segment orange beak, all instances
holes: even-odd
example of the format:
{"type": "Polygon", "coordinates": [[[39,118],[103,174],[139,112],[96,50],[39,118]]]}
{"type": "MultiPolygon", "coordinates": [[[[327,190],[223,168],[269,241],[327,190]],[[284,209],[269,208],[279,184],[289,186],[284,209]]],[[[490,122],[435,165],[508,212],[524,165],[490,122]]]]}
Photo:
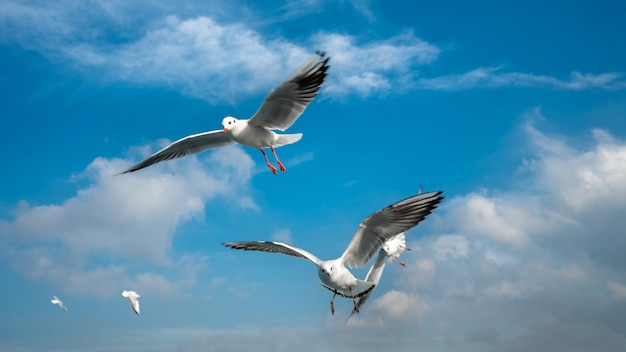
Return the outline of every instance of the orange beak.
{"type": "Polygon", "coordinates": [[[228,132],[228,128],[224,128],[223,132],[226,133],[228,132]]]}

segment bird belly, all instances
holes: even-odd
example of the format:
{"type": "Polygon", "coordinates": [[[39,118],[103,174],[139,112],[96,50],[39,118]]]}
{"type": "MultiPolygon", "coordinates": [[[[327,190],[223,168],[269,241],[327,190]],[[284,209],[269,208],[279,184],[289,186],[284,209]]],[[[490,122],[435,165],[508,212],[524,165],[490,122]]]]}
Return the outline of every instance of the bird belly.
{"type": "Polygon", "coordinates": [[[246,127],[238,131],[232,131],[231,136],[235,141],[241,144],[256,148],[266,148],[272,146],[276,138],[275,133],[264,128],[248,125],[246,127]]]}
{"type": "Polygon", "coordinates": [[[340,274],[336,274],[330,277],[327,275],[320,273],[318,275],[323,284],[328,287],[332,289],[336,290],[340,293],[345,296],[351,296],[350,289],[357,286],[357,281],[355,277],[345,268],[345,273],[340,274]]]}

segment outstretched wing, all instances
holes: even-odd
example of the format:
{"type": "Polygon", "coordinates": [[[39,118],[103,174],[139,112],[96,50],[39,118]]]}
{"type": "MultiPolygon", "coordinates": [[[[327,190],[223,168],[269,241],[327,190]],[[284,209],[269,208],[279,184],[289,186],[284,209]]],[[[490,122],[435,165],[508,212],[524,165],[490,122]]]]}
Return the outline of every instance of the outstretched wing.
{"type": "Polygon", "coordinates": [[[139,295],[137,294],[132,294],[128,296],[131,306],[134,312],[138,315],[140,314],[140,312],[139,299],[138,301],[139,295]]]}
{"type": "Polygon", "coordinates": [[[144,160],[134,165],[120,174],[128,173],[136,171],[162,161],[169,160],[201,152],[208,149],[237,143],[221,130],[215,130],[207,132],[191,135],[178,140],[160,150],[144,160]]]}
{"type": "Polygon", "coordinates": [[[223,245],[234,249],[245,250],[261,251],[275,253],[280,253],[300,258],[303,258],[313,262],[318,266],[321,261],[316,256],[304,250],[284,243],[268,241],[251,241],[245,242],[225,242],[223,245]]]}
{"type": "Polygon", "coordinates": [[[325,56],[325,53],[318,51],[308,62],[301,67],[290,77],[284,82],[269,93],[259,109],[249,121],[249,124],[262,127],[269,129],[275,129],[283,131],[290,127],[295,121],[304,111],[307,105],[316,97],[325,78],[329,67],[328,62],[330,58],[325,56]]]}
{"type": "Polygon", "coordinates": [[[368,216],[359,226],[351,241],[342,255],[342,259],[346,265],[352,268],[357,267],[361,267],[367,263],[378,249],[383,243],[399,233],[406,231],[415,226],[425,219],[437,206],[443,200],[442,191],[435,192],[423,193],[404,199],[368,216]]]}
{"type": "MultiPolygon", "coordinates": [[[[387,255],[381,248],[375,261],[366,276],[365,281],[374,284],[375,286],[378,285],[381,276],[384,270],[386,263],[387,255]]],[[[360,297],[356,305],[360,308],[363,304],[364,305],[371,295],[373,291],[373,289],[360,297]]],[[[353,309],[350,315],[346,319],[346,321],[355,314],[358,313],[356,309],[353,309]]]]}

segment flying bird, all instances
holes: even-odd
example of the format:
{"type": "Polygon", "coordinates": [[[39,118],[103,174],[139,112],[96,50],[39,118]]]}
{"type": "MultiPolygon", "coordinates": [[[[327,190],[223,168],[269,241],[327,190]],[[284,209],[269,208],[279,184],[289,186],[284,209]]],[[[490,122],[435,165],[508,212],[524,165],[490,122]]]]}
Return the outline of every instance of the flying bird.
{"type": "Polygon", "coordinates": [[[358,312],[360,308],[355,299],[368,294],[374,288],[375,283],[357,279],[346,267],[357,268],[364,266],[371,258],[384,242],[398,234],[415,226],[434,210],[443,199],[439,191],[412,196],[388,206],[379,211],[372,214],[362,221],[352,239],[343,253],[339,258],[331,260],[321,260],[307,251],[284,243],[269,241],[239,242],[226,242],[222,244],[233,249],[262,251],[280,253],[309,260],[317,266],[318,276],[322,282],[322,286],[330,290],[333,294],[330,304],[331,314],[334,314],[334,301],[336,294],[353,300],[354,309],[358,312]]]}
{"type": "MultiPolygon", "coordinates": [[[[381,247],[378,255],[366,276],[365,281],[378,286],[380,279],[385,267],[385,262],[391,263],[394,259],[397,260],[400,265],[404,266],[406,265],[398,260],[399,255],[405,250],[410,250],[410,248],[406,247],[406,240],[405,233],[402,232],[386,241],[381,247]]],[[[373,290],[366,294],[362,295],[357,302],[357,306],[360,307],[367,301],[373,291],[373,290]]],[[[346,320],[346,321],[356,313],[360,312],[354,308],[351,313],[346,320]]]]}
{"type": "Polygon", "coordinates": [[[128,291],[124,290],[122,291],[121,292],[121,296],[129,299],[131,306],[134,312],[138,315],[140,314],[140,308],[138,299],[141,296],[134,291],[128,291]]]}
{"type": "Polygon", "coordinates": [[[67,312],[67,309],[63,302],[56,296],[52,295],[53,299],[51,301],[52,304],[57,304],[63,311],[67,312]]]}
{"type": "Polygon", "coordinates": [[[304,111],[308,104],[316,97],[327,74],[329,57],[323,52],[317,51],[314,56],[294,73],[285,81],[269,93],[260,107],[250,119],[239,119],[229,116],[225,117],[222,121],[223,130],[216,130],[190,135],[176,141],[155,153],[146,159],[125,170],[120,174],[134,172],[159,162],[201,152],[209,149],[238,143],[259,149],[264,156],[267,166],[275,175],[278,171],[269,161],[263,148],[269,148],[273,154],[281,171],[285,173],[286,169],[279,159],[274,148],[294,143],[302,138],[302,133],[292,134],[277,134],[271,130],[286,131],[304,111]]]}
{"type": "Polygon", "coordinates": [[[406,238],[404,233],[400,233],[384,243],[381,249],[384,253],[390,264],[395,259],[401,266],[405,267],[407,265],[398,259],[401,253],[406,250],[410,251],[411,249],[406,246],[406,238]]]}

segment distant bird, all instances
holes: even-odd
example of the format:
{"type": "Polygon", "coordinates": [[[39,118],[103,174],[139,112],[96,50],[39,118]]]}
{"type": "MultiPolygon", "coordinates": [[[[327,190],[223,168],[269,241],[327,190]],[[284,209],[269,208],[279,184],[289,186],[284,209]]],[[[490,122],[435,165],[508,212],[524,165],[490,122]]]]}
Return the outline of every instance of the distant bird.
{"type": "Polygon", "coordinates": [[[235,249],[274,252],[307,259],[314,263],[318,269],[318,274],[323,286],[334,293],[330,303],[331,314],[334,314],[334,299],[336,295],[352,299],[354,308],[358,313],[359,307],[355,299],[368,294],[375,287],[374,283],[356,279],[346,267],[355,268],[361,267],[367,263],[384,242],[401,232],[406,231],[415,226],[431,213],[442,200],[441,192],[431,192],[406,198],[370,215],[362,222],[342,255],[338,259],[322,261],[312,254],[302,249],[284,243],[267,241],[245,242],[227,242],[222,245],[235,249]]]}
{"type": "MultiPolygon", "coordinates": [[[[365,281],[378,286],[379,281],[384,270],[386,261],[390,263],[395,259],[403,266],[406,265],[398,260],[399,255],[405,250],[409,250],[411,249],[406,247],[406,240],[405,233],[403,232],[391,238],[384,243],[380,249],[377,257],[374,263],[366,275],[365,281]]],[[[362,295],[356,305],[360,307],[367,301],[373,291],[372,290],[366,294],[362,295]]],[[[353,310],[346,320],[346,321],[356,313],[360,312],[354,308],[353,310]]]]}
{"type": "Polygon", "coordinates": [[[138,299],[141,296],[134,291],[128,291],[124,290],[122,291],[121,292],[121,296],[128,298],[130,302],[132,308],[134,312],[138,315],[140,314],[140,308],[138,299]]]}
{"type": "Polygon", "coordinates": [[[410,251],[411,249],[406,246],[406,238],[404,233],[400,233],[384,243],[381,249],[385,254],[388,259],[388,262],[391,263],[395,259],[401,266],[405,267],[406,265],[398,259],[401,253],[406,250],[410,251]]]}
{"type": "Polygon", "coordinates": [[[302,134],[278,134],[270,130],[286,131],[304,111],[308,104],[316,97],[327,74],[329,57],[325,57],[325,52],[317,51],[313,58],[302,66],[285,81],[269,93],[256,113],[249,119],[239,119],[229,116],[225,117],[222,121],[223,130],[217,130],[191,135],[178,140],[121,173],[130,173],[149,166],[155,163],[201,152],[208,149],[238,143],[259,149],[263,155],[269,169],[276,175],[277,170],[269,161],[263,148],[269,148],[272,152],[282,173],[287,171],[279,159],[274,148],[294,143],[302,138],[302,134]]]}
{"type": "Polygon", "coordinates": [[[67,308],[66,307],[64,304],[57,296],[53,295],[53,300],[52,298],[51,303],[56,304],[64,311],[67,312],[67,308]]]}

